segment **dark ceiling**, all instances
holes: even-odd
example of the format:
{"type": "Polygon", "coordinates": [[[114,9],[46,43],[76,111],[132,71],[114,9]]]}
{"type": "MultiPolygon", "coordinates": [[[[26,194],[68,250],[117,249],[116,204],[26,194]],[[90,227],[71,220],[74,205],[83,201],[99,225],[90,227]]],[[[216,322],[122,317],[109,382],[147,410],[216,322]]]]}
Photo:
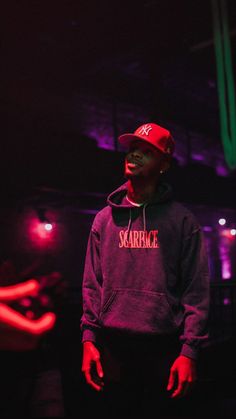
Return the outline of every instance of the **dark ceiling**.
{"type": "MultiPolygon", "coordinates": [[[[203,139],[202,153],[210,154],[215,150],[223,156],[223,150],[220,138],[219,115],[216,76],[216,69],[213,38],[211,0],[176,0],[108,1],[100,0],[37,1],[6,2],[1,12],[2,42],[1,78],[3,87],[1,104],[3,119],[2,128],[1,177],[6,189],[20,184],[79,188],[78,174],[82,176],[81,166],[88,182],[88,189],[96,189],[88,175],[96,176],[96,171],[91,166],[106,165],[112,155],[107,151],[101,152],[97,150],[96,135],[87,135],[100,127],[109,127],[115,137],[114,143],[107,148],[116,148],[116,139],[117,134],[136,127],[143,117],[180,127],[183,132],[197,132],[203,139]],[[126,115],[118,119],[116,109],[126,105],[126,115]],[[112,109],[107,114],[107,103],[112,109]],[[90,168],[86,165],[89,158],[90,168]],[[90,98],[89,106],[86,98],[90,98]]],[[[236,60],[236,6],[234,0],[228,0],[229,19],[234,67],[236,60]]],[[[235,176],[234,172],[229,174],[230,179],[235,176]]],[[[120,163],[120,156],[115,161],[120,163]]]]}

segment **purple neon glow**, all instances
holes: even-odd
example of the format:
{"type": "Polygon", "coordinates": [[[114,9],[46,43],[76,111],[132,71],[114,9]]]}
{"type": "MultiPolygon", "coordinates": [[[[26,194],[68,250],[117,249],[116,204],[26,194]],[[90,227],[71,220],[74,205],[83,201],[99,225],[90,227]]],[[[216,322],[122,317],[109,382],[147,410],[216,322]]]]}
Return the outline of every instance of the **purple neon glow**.
{"type": "Polygon", "coordinates": [[[226,167],[227,166],[219,163],[216,166],[216,171],[217,175],[224,177],[224,176],[228,176],[229,174],[229,169],[226,167]]]}
{"type": "Polygon", "coordinates": [[[227,306],[231,304],[231,302],[229,298],[227,297],[226,296],[223,300],[224,307],[225,306],[227,306]]]}
{"type": "Polygon", "coordinates": [[[112,150],[114,149],[114,134],[111,129],[108,129],[107,126],[105,130],[103,126],[103,129],[96,128],[92,128],[89,130],[88,130],[87,134],[90,138],[94,138],[97,142],[98,147],[105,149],[112,150]]]}
{"type": "Polygon", "coordinates": [[[219,237],[219,252],[221,263],[221,271],[222,279],[225,280],[230,279],[232,276],[232,271],[230,253],[230,243],[228,237],[224,234],[220,234],[219,237]]]}
{"type": "Polygon", "coordinates": [[[226,305],[230,305],[231,303],[230,299],[227,297],[226,296],[223,300],[223,304],[226,305]]]}
{"type": "Polygon", "coordinates": [[[206,226],[208,225],[204,226],[203,227],[203,231],[208,232],[212,232],[213,228],[210,226],[206,226]]]}
{"type": "Polygon", "coordinates": [[[204,161],[204,155],[202,154],[192,153],[192,156],[191,156],[193,160],[198,161],[204,161]]]}

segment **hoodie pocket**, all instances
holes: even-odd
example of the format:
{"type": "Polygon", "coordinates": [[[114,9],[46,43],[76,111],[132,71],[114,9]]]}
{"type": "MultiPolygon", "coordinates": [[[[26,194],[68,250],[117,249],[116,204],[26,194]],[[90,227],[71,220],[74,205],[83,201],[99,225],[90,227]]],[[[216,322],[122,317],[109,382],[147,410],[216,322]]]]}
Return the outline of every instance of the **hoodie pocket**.
{"type": "Polygon", "coordinates": [[[152,333],[163,334],[175,332],[177,328],[177,324],[175,323],[174,314],[165,294],[151,291],[141,290],[119,289],[114,289],[108,294],[101,311],[100,321],[102,326],[115,329],[123,329],[121,330],[137,333],[152,333]]]}

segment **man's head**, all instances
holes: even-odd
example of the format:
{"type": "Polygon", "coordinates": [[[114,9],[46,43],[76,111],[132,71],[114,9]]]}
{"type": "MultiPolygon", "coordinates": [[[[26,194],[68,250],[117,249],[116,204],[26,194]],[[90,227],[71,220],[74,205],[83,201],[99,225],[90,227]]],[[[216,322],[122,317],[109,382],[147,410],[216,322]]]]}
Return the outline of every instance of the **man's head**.
{"type": "Polygon", "coordinates": [[[134,134],[123,134],[118,139],[120,143],[128,149],[125,162],[125,176],[128,178],[140,177],[144,178],[154,178],[158,179],[161,173],[163,173],[168,170],[175,146],[174,139],[168,130],[154,123],[146,123],[135,130],[134,134]]]}

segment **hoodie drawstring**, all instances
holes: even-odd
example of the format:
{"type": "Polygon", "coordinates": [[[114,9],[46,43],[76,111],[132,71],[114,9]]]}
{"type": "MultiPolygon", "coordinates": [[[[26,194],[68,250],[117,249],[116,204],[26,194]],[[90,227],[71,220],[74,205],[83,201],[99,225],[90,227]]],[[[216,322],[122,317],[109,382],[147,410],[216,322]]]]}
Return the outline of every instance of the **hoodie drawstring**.
{"type": "Polygon", "coordinates": [[[146,208],[148,204],[144,204],[143,207],[143,221],[144,231],[146,231],[146,208]]]}
{"type": "Polygon", "coordinates": [[[127,237],[129,241],[129,236],[131,228],[132,220],[132,208],[129,208],[129,220],[127,230],[127,237]]]}
{"type": "MultiPolygon", "coordinates": [[[[127,230],[127,239],[129,240],[130,233],[132,224],[132,209],[130,206],[129,211],[129,220],[127,230]]],[[[146,232],[146,208],[148,204],[147,203],[143,205],[142,210],[143,220],[143,224],[144,232],[146,232]]]]}

